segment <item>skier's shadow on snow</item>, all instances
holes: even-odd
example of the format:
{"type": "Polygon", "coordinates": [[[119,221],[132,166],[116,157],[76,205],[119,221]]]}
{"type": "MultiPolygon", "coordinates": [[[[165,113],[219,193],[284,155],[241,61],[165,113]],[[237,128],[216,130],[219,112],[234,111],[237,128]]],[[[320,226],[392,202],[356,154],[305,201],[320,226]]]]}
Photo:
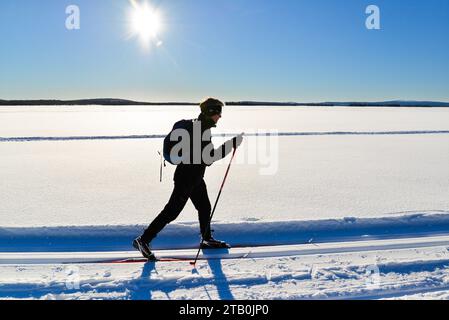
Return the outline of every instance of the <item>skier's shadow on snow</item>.
{"type": "Polygon", "coordinates": [[[133,300],[152,300],[151,290],[146,286],[142,284],[149,281],[151,274],[155,269],[156,264],[153,262],[148,261],[144,265],[140,278],[136,280],[132,287],[136,290],[129,289],[131,290],[130,294],[130,298],[133,300]]]}
{"type": "MultiPolygon", "coordinates": [[[[214,283],[216,286],[217,290],[220,300],[233,300],[235,299],[232,293],[230,288],[229,283],[223,271],[222,266],[221,259],[207,259],[210,269],[214,277],[214,283]]],[[[229,250],[220,250],[220,253],[224,254],[229,253],[229,250]]],[[[205,257],[207,258],[208,250],[203,251],[205,257]]],[[[213,252],[216,253],[216,251],[213,252]]]]}
{"type": "MultiPolygon", "coordinates": [[[[140,277],[134,281],[131,286],[129,286],[131,300],[152,300],[152,291],[156,289],[166,293],[168,299],[168,293],[174,289],[170,287],[165,289],[151,286],[148,286],[152,272],[156,271],[156,262],[146,262],[143,267],[140,277]]],[[[223,271],[221,261],[222,260],[212,258],[207,260],[208,264],[214,278],[213,284],[216,286],[217,292],[221,300],[234,300],[234,297],[232,293],[228,282],[226,276],[223,271]]],[[[220,250],[221,255],[222,254],[230,253],[228,250],[220,250]]],[[[207,259],[208,252],[206,249],[203,253],[207,259]]],[[[191,273],[198,273],[195,267],[191,273]]],[[[216,249],[213,253],[217,253],[216,249]]]]}

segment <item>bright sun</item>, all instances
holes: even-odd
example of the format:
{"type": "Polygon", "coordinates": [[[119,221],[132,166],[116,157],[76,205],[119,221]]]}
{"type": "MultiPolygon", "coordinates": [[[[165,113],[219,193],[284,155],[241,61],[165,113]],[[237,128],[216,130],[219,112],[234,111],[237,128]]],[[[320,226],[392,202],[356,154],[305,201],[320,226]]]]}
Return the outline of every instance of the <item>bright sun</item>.
{"type": "Polygon", "coordinates": [[[131,19],[131,31],[133,35],[139,37],[141,42],[143,46],[148,46],[152,43],[156,44],[156,46],[160,46],[162,42],[158,37],[160,31],[162,26],[161,21],[161,17],[159,12],[153,8],[146,2],[138,5],[136,1],[131,1],[132,6],[133,6],[130,19],[131,19]]]}

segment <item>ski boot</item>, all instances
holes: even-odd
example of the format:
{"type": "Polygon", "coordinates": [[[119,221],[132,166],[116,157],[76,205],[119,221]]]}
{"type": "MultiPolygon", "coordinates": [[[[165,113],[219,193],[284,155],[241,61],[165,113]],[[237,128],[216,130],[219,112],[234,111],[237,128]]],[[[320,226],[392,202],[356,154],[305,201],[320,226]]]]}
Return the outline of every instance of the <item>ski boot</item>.
{"type": "Polygon", "coordinates": [[[156,257],[155,256],[151,251],[151,249],[149,245],[144,241],[143,241],[141,237],[137,237],[133,242],[133,247],[139,251],[140,251],[144,258],[146,258],[150,261],[156,261],[156,257]]]}
{"type": "Polygon", "coordinates": [[[214,239],[212,236],[206,239],[203,239],[202,246],[201,244],[201,249],[229,249],[230,247],[230,245],[223,241],[218,240],[214,239]]]}

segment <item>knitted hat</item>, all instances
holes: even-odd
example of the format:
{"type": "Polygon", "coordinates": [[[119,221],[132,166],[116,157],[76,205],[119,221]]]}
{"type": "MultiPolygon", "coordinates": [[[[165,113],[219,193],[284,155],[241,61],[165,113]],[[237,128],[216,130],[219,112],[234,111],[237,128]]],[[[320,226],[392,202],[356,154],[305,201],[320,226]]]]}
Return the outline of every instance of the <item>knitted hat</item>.
{"type": "Polygon", "coordinates": [[[201,112],[201,113],[208,117],[210,117],[214,115],[221,114],[224,103],[217,99],[211,98],[209,98],[205,100],[200,104],[201,112]]]}

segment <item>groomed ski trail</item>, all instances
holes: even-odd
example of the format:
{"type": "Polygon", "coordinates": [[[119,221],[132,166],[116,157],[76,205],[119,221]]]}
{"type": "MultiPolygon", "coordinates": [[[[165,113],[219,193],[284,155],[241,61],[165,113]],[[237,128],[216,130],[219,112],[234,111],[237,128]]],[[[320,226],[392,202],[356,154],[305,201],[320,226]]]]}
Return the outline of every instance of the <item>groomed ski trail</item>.
{"type": "MultiPolygon", "coordinates": [[[[215,260],[253,258],[269,258],[299,256],[343,253],[376,251],[434,247],[449,247],[449,235],[379,240],[320,243],[318,244],[312,243],[292,245],[249,247],[232,248],[228,250],[204,250],[200,255],[200,260],[215,260]]],[[[0,265],[54,264],[73,264],[122,262],[128,260],[138,262],[145,262],[138,251],[110,251],[108,252],[62,252],[0,253],[0,265]]],[[[184,249],[182,250],[165,250],[155,251],[156,256],[161,259],[177,259],[181,262],[185,260],[187,261],[195,259],[196,249],[184,249]]]]}

